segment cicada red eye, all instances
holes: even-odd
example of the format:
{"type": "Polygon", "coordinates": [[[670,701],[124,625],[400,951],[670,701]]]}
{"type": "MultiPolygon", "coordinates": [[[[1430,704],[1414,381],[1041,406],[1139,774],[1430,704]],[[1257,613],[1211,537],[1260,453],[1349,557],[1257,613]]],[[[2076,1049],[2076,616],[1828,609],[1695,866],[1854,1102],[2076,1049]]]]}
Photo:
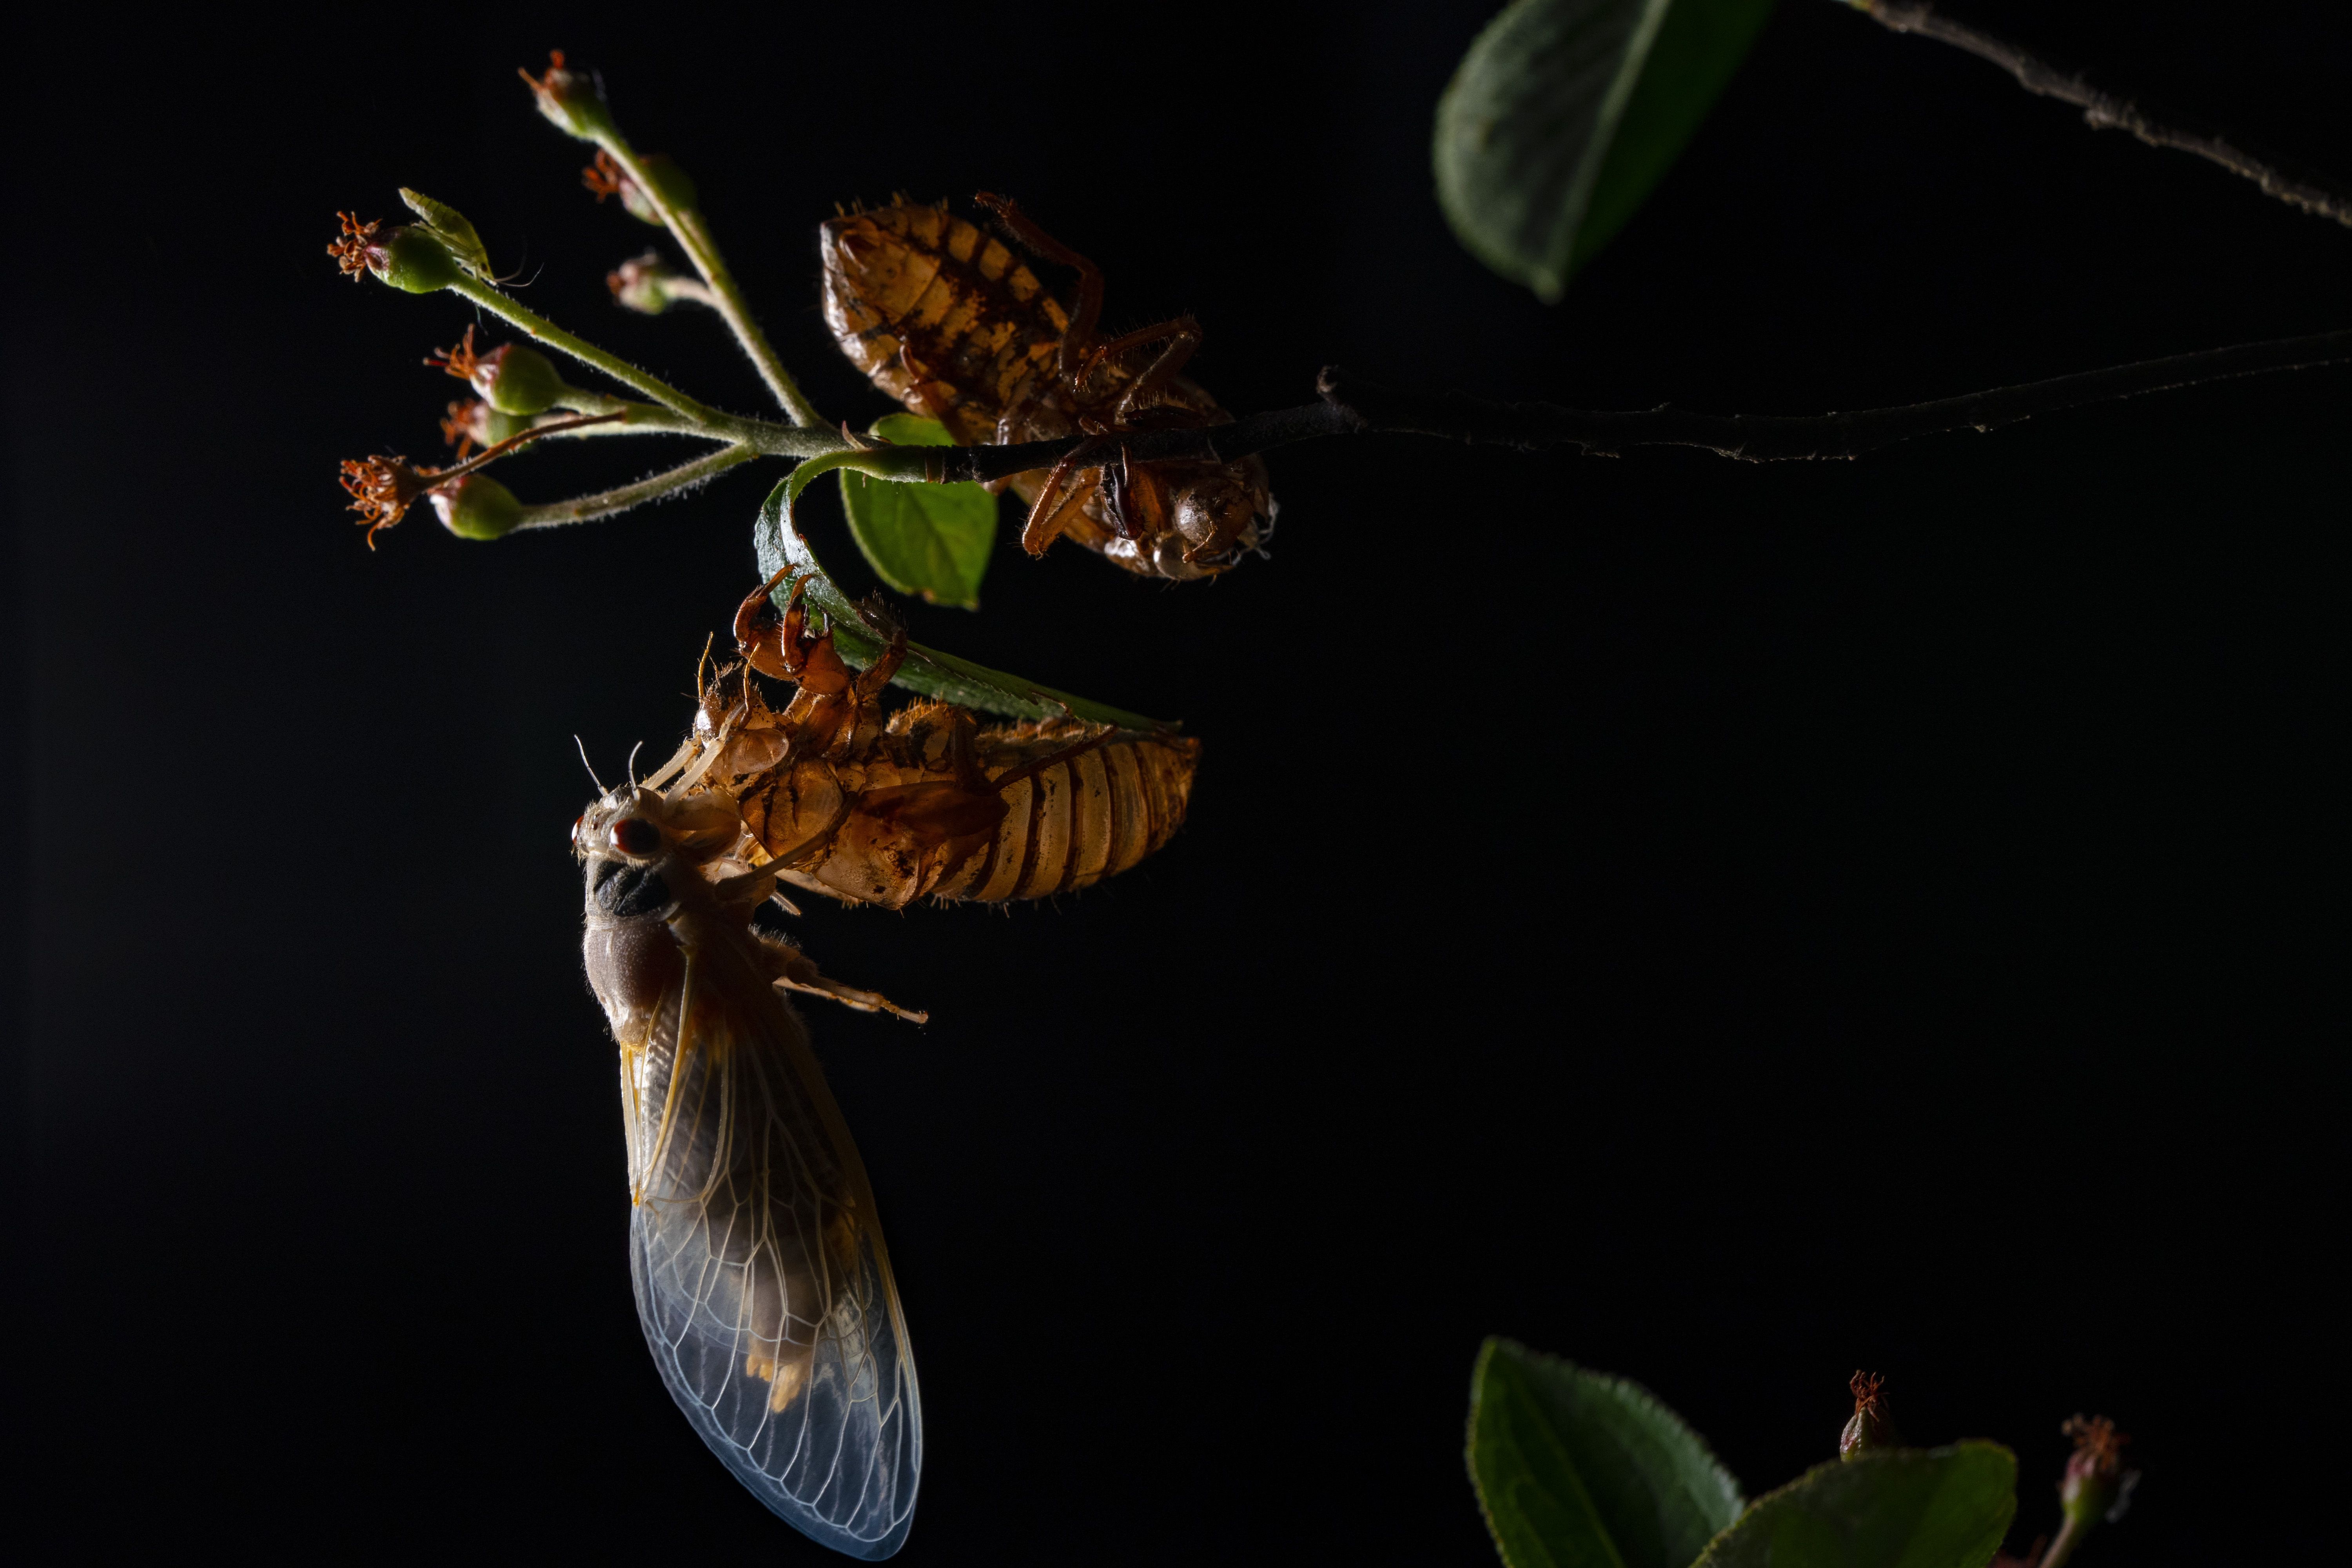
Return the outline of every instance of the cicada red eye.
{"type": "Polygon", "coordinates": [[[610,830],[610,839],[614,847],[627,855],[642,858],[656,853],[661,847],[661,835],[655,826],[642,817],[629,817],[614,823],[610,830]]]}

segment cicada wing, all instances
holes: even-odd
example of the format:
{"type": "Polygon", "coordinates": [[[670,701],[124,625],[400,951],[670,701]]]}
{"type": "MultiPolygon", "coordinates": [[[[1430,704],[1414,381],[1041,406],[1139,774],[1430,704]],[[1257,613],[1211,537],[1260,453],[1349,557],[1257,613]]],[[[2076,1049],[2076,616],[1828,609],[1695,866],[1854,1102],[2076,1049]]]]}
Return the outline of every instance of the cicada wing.
{"type": "Polygon", "coordinates": [[[899,1305],[863,1172],[795,1019],[772,994],[722,996],[688,973],[672,1070],[665,1070],[659,1037],[634,1072],[625,1052],[624,1096],[637,1192],[631,1228],[631,1269],[642,1326],[664,1381],[692,1425],[730,1470],[773,1510],[815,1540],[852,1556],[879,1560],[899,1550],[911,1522],[921,1464],[920,1400],[899,1305]]]}

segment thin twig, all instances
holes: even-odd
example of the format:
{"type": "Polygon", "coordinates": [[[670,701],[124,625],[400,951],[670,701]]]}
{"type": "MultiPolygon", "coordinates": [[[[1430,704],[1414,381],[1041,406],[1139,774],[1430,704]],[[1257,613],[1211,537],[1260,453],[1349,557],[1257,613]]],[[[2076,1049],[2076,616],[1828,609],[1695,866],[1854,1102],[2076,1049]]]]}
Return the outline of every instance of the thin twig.
{"type": "MultiPolygon", "coordinates": [[[[2216,381],[2352,361],[2352,329],[2173,356],[1909,405],[1808,416],[1708,415],[1675,410],[1588,411],[1539,403],[1497,403],[1457,394],[1404,392],[1325,370],[1318,382],[1323,402],[1256,415],[1210,428],[1145,432],[1125,437],[1101,454],[1107,461],[1233,460],[1276,447],[1324,437],[1369,433],[1417,434],[1531,449],[1568,445],[1606,454],[1638,446],[1688,446],[1747,462],[1847,458],[1918,437],[1964,429],[1984,431],[2067,408],[2216,381]]],[[[884,477],[919,477],[935,482],[989,481],[1049,468],[1081,443],[1076,437],[1009,446],[876,447],[843,465],[884,477]]]]}
{"type": "Polygon", "coordinates": [[[2080,108],[2094,129],[2117,128],[2149,144],[2184,152],[2209,161],[2255,183],[2265,194],[2315,215],[2352,226],[2352,196],[2286,174],[2218,137],[2199,135],[2152,120],[2132,101],[2093,87],[2077,75],[2064,74],[2025,50],[1938,14],[1927,0],[1847,0],[1850,5],[1893,31],[1921,36],[1963,49],[2010,72],[2025,90],[2080,108]]]}
{"type": "Polygon", "coordinates": [[[761,456],[750,447],[733,446],[632,484],[564,501],[524,507],[515,531],[560,526],[604,518],[658,499],[695,488],[733,468],[761,456]]]}

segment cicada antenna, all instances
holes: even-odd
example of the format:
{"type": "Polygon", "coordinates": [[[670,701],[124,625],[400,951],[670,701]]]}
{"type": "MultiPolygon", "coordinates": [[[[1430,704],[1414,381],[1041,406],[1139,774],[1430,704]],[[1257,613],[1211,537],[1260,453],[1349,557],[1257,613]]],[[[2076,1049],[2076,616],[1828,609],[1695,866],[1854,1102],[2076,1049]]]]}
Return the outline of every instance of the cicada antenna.
{"type": "Polygon", "coordinates": [[[644,743],[641,740],[632,750],[629,755],[627,769],[633,793],[640,789],[635,771],[636,758],[642,748],[644,743]]]}
{"type": "Polygon", "coordinates": [[[584,767],[589,773],[592,780],[600,796],[608,793],[597,776],[588,758],[584,746],[584,742],[575,732],[574,741],[584,767]]]}

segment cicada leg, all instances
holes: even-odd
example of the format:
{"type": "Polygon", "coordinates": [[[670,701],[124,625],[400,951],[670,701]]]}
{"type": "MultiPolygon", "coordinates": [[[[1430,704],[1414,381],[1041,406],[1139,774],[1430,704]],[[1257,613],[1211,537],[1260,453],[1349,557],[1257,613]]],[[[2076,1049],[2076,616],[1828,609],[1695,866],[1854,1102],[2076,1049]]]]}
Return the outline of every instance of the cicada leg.
{"type": "Polygon", "coordinates": [[[1063,458],[1051,471],[1024,524],[1021,542],[1024,550],[1034,556],[1042,554],[1066,525],[1070,510],[1083,504],[1083,492],[1065,496],[1074,474],[1097,465],[1101,450],[1115,443],[1106,436],[1090,436],[1063,458]]]}
{"type": "Polygon", "coordinates": [[[1052,237],[1024,213],[1012,199],[982,191],[974,200],[996,215],[1013,238],[1040,257],[1073,268],[1078,274],[1077,300],[1060,347],[1058,372],[1064,378],[1073,377],[1081,358],[1092,345],[1103,303],[1103,282],[1099,268],[1089,259],[1052,237]]]}
{"type": "Polygon", "coordinates": [[[1092,351],[1075,381],[1072,391],[1084,386],[1097,367],[1117,355],[1155,342],[1171,340],[1144,372],[1124,393],[1111,410],[1114,422],[1122,427],[1129,425],[1140,410],[1160,396],[1202,342],[1202,331],[1195,319],[1184,316],[1138,330],[1101,344],[1092,351]]]}

